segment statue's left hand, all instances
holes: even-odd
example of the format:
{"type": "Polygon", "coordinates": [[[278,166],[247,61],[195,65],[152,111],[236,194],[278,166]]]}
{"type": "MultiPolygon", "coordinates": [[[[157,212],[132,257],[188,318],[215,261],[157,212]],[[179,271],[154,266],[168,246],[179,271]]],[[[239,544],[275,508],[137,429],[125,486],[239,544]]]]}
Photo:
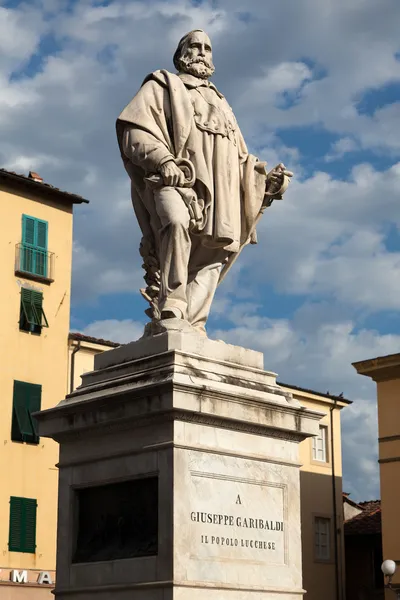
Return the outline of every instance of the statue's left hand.
{"type": "Polygon", "coordinates": [[[279,194],[285,181],[285,177],[290,179],[293,175],[292,171],[288,171],[283,163],[280,163],[275,167],[267,174],[266,183],[266,192],[269,196],[273,196],[275,194],[279,194]]]}

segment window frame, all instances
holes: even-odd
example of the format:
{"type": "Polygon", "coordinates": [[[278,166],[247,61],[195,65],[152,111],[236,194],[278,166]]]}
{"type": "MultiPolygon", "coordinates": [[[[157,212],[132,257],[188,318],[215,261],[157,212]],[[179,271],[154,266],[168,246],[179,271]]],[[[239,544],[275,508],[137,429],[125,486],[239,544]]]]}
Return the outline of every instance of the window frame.
{"type": "Polygon", "coordinates": [[[313,517],[313,537],[314,559],[315,562],[328,563],[332,562],[332,520],[331,515],[314,514],[313,517]],[[327,527],[326,531],[327,541],[326,547],[327,551],[327,556],[322,556],[320,552],[320,548],[323,547],[320,543],[317,543],[317,535],[320,539],[321,534],[318,527],[318,523],[320,523],[323,521],[326,523],[327,527]]]}
{"type": "Polygon", "coordinates": [[[311,440],[311,458],[313,463],[321,465],[329,465],[330,461],[330,457],[328,440],[329,436],[329,429],[328,425],[323,424],[319,424],[319,436],[313,436],[311,440]],[[319,450],[317,446],[318,442],[322,439],[323,445],[323,459],[318,458],[318,452],[319,450]],[[322,430],[324,432],[323,436],[320,435],[322,430]]]}

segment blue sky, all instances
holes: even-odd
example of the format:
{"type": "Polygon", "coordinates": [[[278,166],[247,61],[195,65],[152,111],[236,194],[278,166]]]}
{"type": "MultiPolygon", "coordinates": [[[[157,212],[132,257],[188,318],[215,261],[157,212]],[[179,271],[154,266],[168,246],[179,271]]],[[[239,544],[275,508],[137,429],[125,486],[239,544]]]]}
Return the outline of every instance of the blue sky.
{"type": "Polygon", "coordinates": [[[209,324],[209,336],[264,351],[266,368],[278,372],[281,380],[325,392],[342,393],[355,402],[342,412],[345,488],[355,500],[379,497],[375,385],[355,373],[351,362],[400,351],[400,241],[399,236],[400,144],[400,12],[397,0],[354,0],[346,6],[334,0],[269,0],[248,0],[245,12],[239,0],[190,1],[186,0],[143,1],[43,0],[20,2],[0,2],[0,128],[1,166],[21,172],[36,170],[50,183],[89,198],[90,205],[75,209],[71,329],[123,342],[138,338],[143,330],[145,306],[138,293],[143,281],[138,250],[139,234],[130,202],[129,182],[118,154],[114,128],[116,117],[137,90],[146,74],[158,68],[172,69],[172,54],[180,37],[192,28],[204,28],[212,37],[216,70],[214,81],[232,105],[250,149],[271,166],[283,160],[296,175],[283,202],[275,202],[265,214],[259,229],[259,245],[247,248],[217,294],[209,324]]]}

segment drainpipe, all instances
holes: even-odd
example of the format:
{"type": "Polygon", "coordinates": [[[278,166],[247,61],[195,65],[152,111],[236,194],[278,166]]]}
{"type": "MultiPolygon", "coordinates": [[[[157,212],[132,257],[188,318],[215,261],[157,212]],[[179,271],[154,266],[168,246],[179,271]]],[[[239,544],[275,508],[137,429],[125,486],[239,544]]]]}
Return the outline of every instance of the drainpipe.
{"type": "Polygon", "coordinates": [[[72,393],[74,390],[74,382],[75,362],[75,354],[80,350],[81,346],[81,342],[82,341],[78,340],[77,345],[75,345],[73,350],[71,354],[71,359],[70,380],[70,392],[68,393],[72,393]]]}
{"type": "Polygon", "coordinates": [[[339,562],[338,539],[337,503],[336,491],[335,470],[334,445],[334,427],[333,412],[337,405],[337,400],[334,398],[334,406],[330,408],[330,419],[331,441],[331,451],[332,473],[332,489],[333,511],[334,544],[335,560],[335,577],[336,599],[340,600],[340,592],[341,588],[339,574],[339,562]]]}

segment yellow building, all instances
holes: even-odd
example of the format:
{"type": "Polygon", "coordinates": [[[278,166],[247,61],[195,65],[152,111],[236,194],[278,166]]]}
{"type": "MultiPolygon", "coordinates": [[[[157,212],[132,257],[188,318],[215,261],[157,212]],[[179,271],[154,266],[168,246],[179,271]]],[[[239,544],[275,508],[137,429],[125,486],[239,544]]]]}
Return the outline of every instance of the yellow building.
{"type": "MultiPolygon", "coordinates": [[[[290,392],[305,407],[325,413],[320,425],[320,435],[316,438],[309,438],[300,444],[301,481],[303,573],[303,586],[307,591],[306,600],[344,600],[345,594],[343,511],[341,437],[340,413],[342,409],[349,404],[349,400],[328,394],[320,394],[316,392],[280,383],[285,390],[290,392]]],[[[94,357],[97,353],[109,350],[119,344],[71,332],[69,339],[69,378],[71,390],[80,385],[80,377],[83,373],[93,370],[94,357]]]]}
{"type": "Polygon", "coordinates": [[[27,177],[0,170],[0,233],[1,247],[0,278],[2,286],[1,310],[3,318],[0,343],[1,435],[0,469],[1,475],[0,500],[0,600],[17,600],[28,597],[34,600],[50,598],[55,569],[57,477],[58,446],[53,440],[38,438],[35,421],[31,416],[35,411],[53,406],[65,396],[67,389],[68,338],[70,310],[73,205],[88,201],[78,196],[61,191],[47,184],[34,172],[27,177]]]}
{"type": "MultiPolygon", "coordinates": [[[[377,383],[377,390],[379,453],[382,524],[382,534],[383,556],[384,560],[390,559],[396,561],[398,569],[393,578],[393,585],[400,589],[400,537],[399,516],[400,480],[400,413],[399,409],[400,387],[400,353],[358,362],[353,365],[358,373],[369,377],[377,383]]],[[[386,590],[385,600],[389,600],[395,596],[391,590],[386,590]]]]}
{"type": "Polygon", "coordinates": [[[342,467],[341,440],[341,410],[351,402],[343,397],[330,395],[286,385],[281,383],[304,406],[310,409],[325,413],[319,425],[319,437],[305,439],[300,445],[300,461],[302,465],[300,473],[301,495],[302,552],[303,560],[303,586],[307,593],[305,597],[308,600],[345,600],[345,578],[343,514],[342,467]]]}

